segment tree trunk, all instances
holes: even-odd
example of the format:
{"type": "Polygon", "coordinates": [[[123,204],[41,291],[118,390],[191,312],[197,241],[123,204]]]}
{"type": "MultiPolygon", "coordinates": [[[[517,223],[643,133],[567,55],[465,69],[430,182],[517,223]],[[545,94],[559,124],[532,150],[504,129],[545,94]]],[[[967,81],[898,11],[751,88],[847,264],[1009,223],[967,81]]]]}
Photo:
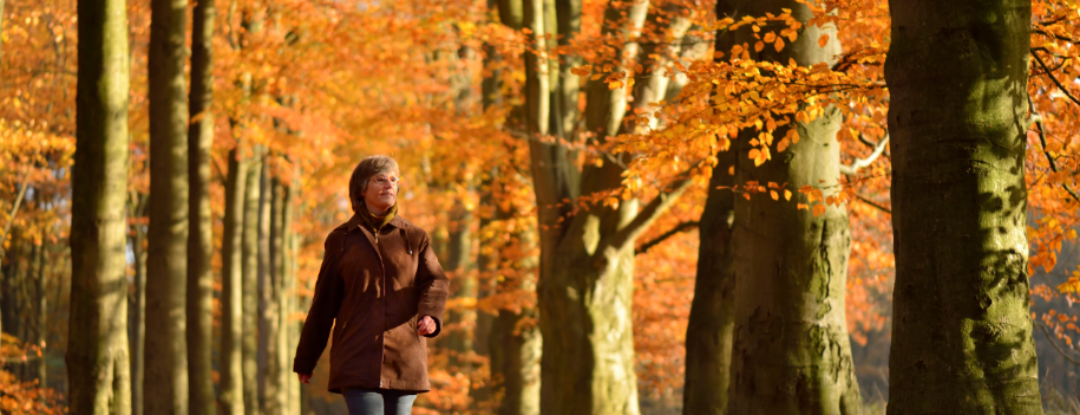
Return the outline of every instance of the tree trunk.
{"type": "MultiPolygon", "coordinates": [[[[639,414],[630,309],[633,293],[633,241],[677,196],[664,199],[669,202],[654,205],[638,214],[638,203],[633,200],[624,201],[617,206],[590,206],[571,217],[555,205],[570,193],[591,194],[618,189],[623,169],[617,163],[605,162],[601,167],[587,166],[578,181],[565,172],[576,167],[555,148],[532,139],[530,146],[540,225],[541,257],[539,286],[540,326],[544,338],[543,347],[541,403],[543,413],[578,414],[639,414]],[[560,218],[571,219],[560,225],[560,218]]],[[[626,88],[610,89],[602,79],[587,83],[586,128],[602,142],[619,131],[627,103],[626,88]]],[[[617,38],[616,43],[635,38],[640,32],[648,7],[648,2],[636,2],[623,9],[623,2],[612,1],[605,12],[603,35],[617,38]]],[[[615,59],[594,67],[613,66],[617,72],[622,70],[622,58],[634,58],[637,54],[637,44],[629,40],[624,48],[616,48],[615,59]]]]}
{"type": "MultiPolygon", "coordinates": [[[[494,177],[497,173],[497,169],[493,168],[490,175],[481,177],[479,206],[485,207],[492,206],[496,209],[489,215],[479,214],[478,233],[477,237],[480,247],[476,260],[477,278],[476,298],[478,303],[495,293],[496,281],[493,272],[497,257],[493,247],[487,247],[494,242],[494,238],[485,237],[488,228],[502,211],[494,202],[494,177]]],[[[471,384],[470,393],[471,409],[491,411],[488,405],[490,401],[495,371],[490,359],[492,347],[490,342],[495,315],[479,310],[476,313],[476,323],[473,333],[473,352],[479,357],[488,358],[488,378],[483,385],[471,384]]],[[[501,93],[503,72],[499,66],[503,60],[494,46],[486,41],[483,45],[483,77],[481,85],[481,100],[484,112],[491,110],[505,101],[501,93]]],[[[498,7],[496,0],[486,0],[489,11],[498,7]]]]}
{"type": "MultiPolygon", "coordinates": [[[[578,105],[580,98],[580,77],[569,70],[582,66],[583,58],[574,54],[562,55],[562,64],[558,66],[558,81],[556,89],[556,97],[552,100],[553,112],[557,118],[554,123],[555,129],[554,134],[565,140],[576,141],[577,125],[581,115],[578,105]]],[[[582,0],[555,0],[557,36],[559,47],[569,48],[573,42],[581,33],[582,0]]],[[[576,159],[576,154],[570,154],[567,158],[576,159]]],[[[571,182],[577,182],[576,176],[571,182]]],[[[577,173],[574,168],[570,173],[577,173]]]]}
{"type": "Polygon", "coordinates": [[[266,341],[266,386],[263,403],[264,413],[278,415],[283,414],[286,409],[288,394],[285,375],[288,370],[287,361],[284,357],[286,345],[287,326],[284,322],[284,318],[287,314],[286,301],[288,296],[283,285],[285,267],[283,205],[285,198],[285,188],[277,178],[273,178],[266,189],[269,208],[268,229],[268,270],[264,288],[270,294],[262,296],[267,302],[267,313],[264,314],[265,324],[269,328],[266,341]]]}
{"type": "Polygon", "coordinates": [[[269,168],[270,155],[264,150],[264,156],[259,175],[258,250],[258,284],[258,352],[257,356],[259,409],[261,414],[278,415],[278,408],[272,408],[280,394],[275,381],[275,374],[272,365],[276,355],[277,318],[277,308],[276,295],[271,266],[271,239],[273,196],[269,168]]]}
{"type": "MultiPolygon", "coordinates": [[[[705,206],[699,221],[699,251],[696,280],[686,335],[686,358],[683,399],[683,415],[724,415],[727,409],[734,321],[734,288],[735,282],[732,237],[735,196],[732,190],[735,180],[729,170],[737,164],[734,147],[717,151],[718,164],[713,169],[709,184],[705,206]]],[[[725,30],[717,32],[714,48],[716,60],[725,59],[734,43],[734,33],[725,30]]],[[[718,0],[716,6],[716,18],[734,17],[736,10],[731,1],[718,0]]]]}
{"type": "Polygon", "coordinates": [[[274,193],[275,206],[273,211],[275,231],[272,238],[274,249],[273,261],[274,277],[278,291],[278,321],[276,373],[280,396],[278,402],[283,413],[298,414],[299,382],[293,380],[290,363],[290,347],[298,339],[297,324],[291,316],[296,307],[296,289],[294,276],[291,271],[294,252],[291,246],[292,236],[292,187],[275,178],[274,193]]]}
{"type": "Polygon", "coordinates": [[[539,331],[536,327],[520,327],[519,323],[526,317],[535,318],[535,310],[519,313],[509,310],[501,310],[493,325],[491,340],[491,362],[493,374],[498,374],[505,392],[497,413],[501,415],[540,415],[540,366],[542,343],[539,331]]]}
{"type": "MultiPolygon", "coordinates": [[[[454,298],[475,298],[477,287],[476,277],[468,275],[469,258],[471,254],[472,234],[469,227],[473,217],[472,212],[466,209],[464,202],[458,200],[450,213],[448,255],[445,265],[445,269],[452,277],[451,281],[454,286],[452,290],[454,298]]],[[[472,336],[476,318],[475,308],[448,313],[446,320],[456,326],[454,330],[447,332],[446,347],[453,352],[451,363],[461,369],[465,363],[457,357],[472,350],[472,336]]]]}
{"type": "Polygon", "coordinates": [[[700,241],[697,274],[686,337],[686,360],[683,399],[683,414],[690,415],[703,414],[721,415],[726,413],[730,375],[732,340],[735,314],[734,297],[735,282],[732,237],[735,197],[730,188],[736,182],[727,170],[736,163],[734,149],[717,152],[718,163],[713,172],[705,205],[699,223],[699,235],[700,241]]]}
{"type": "Polygon", "coordinates": [[[187,268],[188,208],[188,159],[187,132],[188,112],[184,72],[186,57],[185,43],[187,0],[151,0],[151,29],[149,51],[150,187],[148,242],[148,271],[146,321],[147,326],[154,328],[146,332],[144,401],[146,414],[187,415],[189,408],[185,308],[187,268]]]}
{"type": "Polygon", "coordinates": [[[891,94],[889,125],[893,172],[892,194],[896,265],[896,287],[893,306],[893,340],[890,358],[890,414],[948,413],[953,414],[1042,414],[1033,339],[1027,270],[1029,246],[1026,237],[1025,137],[1029,122],[1027,115],[1027,87],[1031,1],[977,2],[968,0],[958,2],[890,2],[893,41],[884,70],[891,94]]]}
{"type": "Polygon", "coordinates": [[[74,165],[72,169],[72,222],[70,235],[72,267],[68,346],[66,359],[69,384],[69,409],[76,414],[130,414],[130,388],[127,334],[125,239],[126,216],[124,207],[126,196],[128,165],[128,111],[129,75],[126,5],[122,0],[85,0],[78,3],[79,31],[79,69],[76,105],[77,139],[74,165]]]}
{"type": "Polygon", "coordinates": [[[213,275],[211,267],[213,248],[210,197],[210,154],[213,138],[214,118],[211,110],[212,96],[212,45],[215,10],[213,1],[198,1],[193,12],[190,102],[189,115],[193,121],[188,130],[189,177],[190,181],[187,289],[187,319],[188,325],[187,340],[189,371],[190,408],[193,413],[212,415],[216,412],[212,371],[212,355],[213,275]]]}
{"type": "Polygon", "coordinates": [[[220,366],[220,403],[224,415],[243,415],[245,411],[243,395],[245,380],[242,370],[242,346],[244,330],[242,321],[243,301],[242,293],[243,279],[243,266],[242,245],[243,240],[246,188],[249,163],[240,153],[239,142],[237,147],[230,151],[228,158],[229,167],[225,191],[226,202],[223,222],[222,253],[222,292],[221,297],[222,309],[220,366]]]}
{"type": "MultiPolygon", "coordinates": [[[[756,131],[742,133],[734,147],[737,151],[736,183],[786,184],[796,200],[778,201],[763,193],[736,198],[733,239],[735,262],[735,327],[732,355],[729,412],[741,414],[850,414],[860,412],[860,396],[854,374],[845,316],[846,273],[850,246],[849,222],[845,206],[827,206],[823,214],[815,215],[811,209],[799,209],[796,202],[805,197],[797,192],[803,185],[821,189],[827,197],[839,190],[840,147],[835,135],[843,123],[838,109],[828,107],[818,119],[793,125],[801,139],[781,154],[757,168],[747,154],[756,131]]],[[[754,58],[786,63],[791,59],[803,66],[834,63],[841,51],[834,25],[803,27],[797,40],[779,53],[767,47],[754,58]],[[824,47],[818,45],[821,35],[830,35],[824,47]]],[[[751,16],[780,13],[782,8],[792,9],[792,16],[805,24],[813,15],[807,6],[794,0],[773,0],[765,2],[747,2],[737,9],[751,16]]],[[[736,31],[736,44],[754,39],[749,29],[736,31]]],[[[785,136],[788,126],[773,131],[775,137],[785,136]]],[[[780,31],[780,25],[763,29],[780,31]]]]}
{"type": "Polygon", "coordinates": [[[43,236],[36,257],[35,297],[34,307],[35,335],[34,344],[39,348],[40,356],[34,362],[34,376],[42,388],[47,386],[46,372],[47,366],[46,344],[48,332],[47,309],[47,297],[45,275],[47,248],[47,237],[43,236]]]}
{"type": "MultiPolygon", "coordinates": [[[[132,223],[130,241],[132,247],[134,274],[133,282],[134,288],[133,298],[129,308],[133,327],[130,341],[131,347],[131,414],[136,415],[143,415],[144,403],[144,394],[145,342],[146,276],[146,252],[143,246],[146,240],[146,226],[141,223],[132,223]]],[[[135,206],[132,210],[134,218],[140,219],[144,217],[147,203],[148,195],[144,193],[135,193],[131,202],[135,206]]]]}
{"type": "Polygon", "coordinates": [[[243,267],[242,274],[242,302],[241,325],[245,328],[241,341],[241,354],[243,382],[243,396],[245,413],[249,415],[259,415],[261,407],[258,392],[260,386],[257,360],[259,340],[257,330],[259,323],[259,295],[258,288],[259,244],[260,188],[262,165],[262,149],[256,145],[246,176],[243,229],[242,254],[243,267]]]}

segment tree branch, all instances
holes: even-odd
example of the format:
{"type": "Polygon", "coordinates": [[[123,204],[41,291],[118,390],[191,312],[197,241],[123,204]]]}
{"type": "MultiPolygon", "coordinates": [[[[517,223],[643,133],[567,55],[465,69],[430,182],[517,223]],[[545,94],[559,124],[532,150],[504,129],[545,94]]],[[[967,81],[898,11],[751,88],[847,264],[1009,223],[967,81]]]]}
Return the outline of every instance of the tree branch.
{"type": "MultiPolygon", "coordinates": [[[[1032,105],[1032,110],[1033,114],[1037,114],[1033,117],[1036,125],[1040,140],[1040,143],[1044,154],[1048,161],[1050,167],[1053,172],[1058,172],[1055,160],[1051,155],[1047,149],[1045,131],[1041,116],[1034,112],[1034,108],[1032,105]]],[[[1062,183],[1062,186],[1075,201],[1080,202],[1080,198],[1074,190],[1066,183],[1062,183]]],[[[1030,98],[1029,96],[1029,105],[1031,105],[1030,98]]]]}
{"type": "MultiPolygon", "coordinates": [[[[661,193],[642,208],[629,224],[601,243],[600,247],[613,247],[617,249],[623,248],[628,242],[632,242],[651,226],[654,221],[679,199],[692,182],[692,170],[698,167],[702,162],[697,162],[682,174],[683,178],[673,183],[669,191],[661,193]]],[[[600,255],[604,249],[598,249],[595,254],[600,255]]]]}
{"type": "Polygon", "coordinates": [[[891,215],[892,214],[891,210],[861,195],[856,194],[856,198],[860,201],[868,205],[886,213],[891,215]]]}
{"type": "Polygon", "coordinates": [[[1047,66],[1034,50],[1032,50],[1031,54],[1046,73],[1046,74],[1061,91],[1071,100],[1078,105],[1080,105],[1080,101],[1076,97],[1072,95],[1068,89],[1055,78],[1047,66]]]}
{"type": "Polygon", "coordinates": [[[680,223],[671,229],[655,238],[642,244],[637,250],[636,254],[638,255],[646,253],[650,249],[671,237],[689,229],[699,227],[699,221],[688,221],[680,223]]]}
{"type": "Polygon", "coordinates": [[[0,232],[0,260],[4,257],[6,253],[3,244],[10,230],[22,201],[24,198],[28,185],[28,175],[24,175],[24,176],[20,183],[20,189],[10,212],[7,223],[5,224],[2,232],[0,232]]]}
{"type": "Polygon", "coordinates": [[[1039,327],[1043,332],[1046,336],[1048,340],[1061,355],[1067,360],[1075,364],[1080,365],[1080,360],[1077,360],[1068,355],[1060,346],[1058,346],[1044,324],[1037,323],[1036,321],[1035,325],[1039,327]]]}
{"type": "Polygon", "coordinates": [[[868,166],[876,160],[884,151],[887,146],[890,137],[887,134],[877,145],[873,152],[865,158],[860,159],[856,159],[852,165],[848,165],[840,164],[840,172],[845,175],[856,175],[860,169],[868,166]]]}

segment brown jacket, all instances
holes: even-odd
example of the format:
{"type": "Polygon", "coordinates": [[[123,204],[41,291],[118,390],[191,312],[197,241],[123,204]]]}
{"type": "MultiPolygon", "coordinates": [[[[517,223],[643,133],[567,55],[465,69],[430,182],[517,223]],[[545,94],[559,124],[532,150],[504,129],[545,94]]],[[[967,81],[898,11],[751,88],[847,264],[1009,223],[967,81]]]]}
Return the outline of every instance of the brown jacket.
{"type": "Polygon", "coordinates": [[[339,393],[346,388],[376,388],[424,392],[431,390],[427,373],[426,339],[417,334],[417,321],[426,314],[435,320],[438,329],[426,337],[435,337],[441,329],[447,294],[447,279],[430,245],[430,239],[425,231],[396,216],[375,235],[356,215],[351,220],[332,231],[326,240],[324,258],[316,285],[313,302],[302,331],[294,362],[294,371],[303,374],[312,373],[333,329],[333,343],[331,348],[329,391],[339,393]]]}

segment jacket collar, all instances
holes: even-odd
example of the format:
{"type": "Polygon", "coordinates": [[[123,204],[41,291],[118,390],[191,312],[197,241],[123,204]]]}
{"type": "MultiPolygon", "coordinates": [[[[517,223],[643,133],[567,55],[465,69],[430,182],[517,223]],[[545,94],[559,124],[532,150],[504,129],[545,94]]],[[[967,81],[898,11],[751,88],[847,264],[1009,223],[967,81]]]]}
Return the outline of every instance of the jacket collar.
{"type": "MultiPolygon", "coordinates": [[[[358,213],[355,213],[346,224],[346,233],[362,228],[364,223],[363,218],[360,217],[358,213]]],[[[385,225],[403,229],[407,228],[408,224],[400,215],[396,215],[385,225]]]]}

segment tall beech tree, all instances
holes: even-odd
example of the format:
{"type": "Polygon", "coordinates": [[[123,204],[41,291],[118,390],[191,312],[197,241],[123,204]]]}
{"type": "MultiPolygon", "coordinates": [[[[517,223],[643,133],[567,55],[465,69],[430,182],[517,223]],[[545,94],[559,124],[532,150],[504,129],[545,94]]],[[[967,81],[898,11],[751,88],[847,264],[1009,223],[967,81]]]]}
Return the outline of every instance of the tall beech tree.
{"type": "Polygon", "coordinates": [[[243,334],[241,338],[241,364],[243,379],[243,400],[246,414],[259,414],[261,407],[258,393],[260,384],[257,358],[259,341],[257,330],[260,321],[258,312],[259,298],[258,286],[259,250],[259,221],[260,213],[261,177],[264,151],[262,146],[255,145],[247,174],[245,188],[243,216],[242,245],[241,320],[243,334]]]}
{"type": "MultiPolygon", "coordinates": [[[[541,254],[538,294],[543,345],[541,395],[541,410],[545,413],[576,414],[635,414],[639,412],[630,309],[633,293],[634,240],[677,199],[690,183],[689,179],[680,179],[664,188],[659,196],[642,206],[634,199],[613,203],[588,203],[573,213],[574,204],[564,203],[581,195],[601,195],[619,190],[629,154],[605,155],[601,163],[588,163],[579,176],[574,160],[569,158],[566,146],[540,139],[547,135],[550,106],[547,62],[534,51],[545,51],[543,21],[539,19],[541,7],[538,1],[525,1],[525,24],[532,32],[526,56],[526,130],[529,140],[534,188],[537,199],[541,254]]],[[[602,61],[594,64],[595,74],[603,74],[606,66],[616,73],[625,71],[624,62],[637,58],[638,46],[633,40],[639,35],[647,13],[648,3],[611,1],[605,10],[602,31],[608,45],[602,61]]],[[[620,130],[628,101],[628,88],[613,86],[601,77],[586,84],[585,128],[595,135],[595,143],[601,146],[620,130]]]]}
{"type": "Polygon", "coordinates": [[[245,380],[242,370],[242,352],[241,345],[243,341],[242,305],[243,265],[242,247],[244,224],[244,212],[249,161],[241,154],[242,148],[239,142],[228,154],[228,170],[225,187],[225,210],[223,220],[222,253],[222,289],[221,298],[222,310],[221,331],[219,402],[225,415],[241,415],[245,413],[243,394],[245,380]]]}
{"type": "Polygon", "coordinates": [[[145,320],[146,298],[145,288],[146,284],[146,250],[144,246],[146,239],[146,225],[140,222],[146,215],[146,210],[148,202],[148,194],[140,192],[130,192],[128,200],[128,214],[131,219],[129,237],[133,260],[133,290],[132,297],[129,301],[129,321],[131,328],[129,335],[131,366],[130,372],[131,382],[131,414],[136,415],[142,415],[144,407],[144,390],[143,385],[145,369],[145,337],[146,329],[145,320]]]}
{"type": "Polygon", "coordinates": [[[185,72],[187,52],[185,46],[188,2],[184,0],[152,0],[149,50],[148,85],[150,149],[150,180],[146,306],[146,332],[145,349],[144,410],[146,414],[186,415],[189,410],[189,400],[185,310],[187,269],[188,207],[188,113],[185,72]]]}
{"type": "MultiPolygon", "coordinates": [[[[743,414],[857,413],[860,409],[860,399],[846,326],[844,299],[850,242],[849,220],[844,204],[816,204],[813,209],[802,209],[793,201],[775,200],[762,192],[735,198],[733,235],[735,284],[735,323],[732,349],[729,412],[743,414]]],[[[815,119],[778,127],[771,134],[784,138],[793,127],[799,139],[771,160],[759,165],[751,153],[759,150],[749,143],[752,139],[767,142],[768,130],[743,129],[735,143],[737,154],[736,183],[753,192],[773,185],[793,193],[808,185],[829,196],[837,192],[840,175],[840,145],[836,137],[842,122],[840,111],[829,106],[815,119]]],[[[835,25],[806,25],[814,15],[808,6],[793,0],[739,2],[734,9],[752,16],[781,13],[782,8],[792,9],[791,16],[803,25],[796,41],[779,51],[767,47],[756,53],[755,59],[787,62],[792,59],[801,66],[836,63],[841,51],[835,25]]],[[[754,43],[753,31],[744,26],[735,32],[735,43],[754,43]]]]}
{"type": "MultiPolygon", "coordinates": [[[[736,153],[731,147],[717,151],[717,163],[710,178],[704,209],[699,220],[699,242],[697,272],[685,340],[686,356],[683,401],[683,414],[690,415],[700,414],[723,415],[727,410],[734,322],[734,249],[732,242],[735,196],[731,189],[735,184],[735,177],[730,170],[736,166],[736,153]]],[[[714,60],[727,59],[735,38],[735,32],[723,29],[715,33],[714,60]]],[[[729,0],[716,0],[716,18],[735,17],[735,5],[729,0]]]]}
{"type": "Polygon", "coordinates": [[[216,413],[212,372],[213,328],[213,274],[210,266],[213,249],[210,197],[210,153],[213,140],[214,118],[212,110],[213,95],[212,50],[215,12],[214,1],[202,0],[197,2],[193,10],[192,33],[191,78],[189,97],[189,115],[192,122],[188,129],[189,221],[187,287],[187,336],[189,375],[190,408],[192,413],[212,415],[216,413]]]}
{"type": "Polygon", "coordinates": [[[1025,139],[1028,126],[1028,66],[1032,8],[1029,0],[982,2],[966,0],[951,3],[890,1],[892,43],[884,71],[891,95],[888,117],[893,167],[892,191],[896,268],[890,372],[890,414],[948,413],[953,414],[1042,414],[1028,289],[1027,192],[1025,180],[1025,139]]]}
{"type": "Polygon", "coordinates": [[[129,61],[126,2],[119,0],[88,0],[78,2],[79,32],[79,66],[76,103],[76,140],[75,162],[72,168],[71,269],[71,298],[68,346],[66,360],[70,387],[69,403],[71,411],[78,414],[130,414],[130,398],[126,296],[126,261],[125,257],[126,223],[125,207],[128,176],[128,121],[129,61]]]}

